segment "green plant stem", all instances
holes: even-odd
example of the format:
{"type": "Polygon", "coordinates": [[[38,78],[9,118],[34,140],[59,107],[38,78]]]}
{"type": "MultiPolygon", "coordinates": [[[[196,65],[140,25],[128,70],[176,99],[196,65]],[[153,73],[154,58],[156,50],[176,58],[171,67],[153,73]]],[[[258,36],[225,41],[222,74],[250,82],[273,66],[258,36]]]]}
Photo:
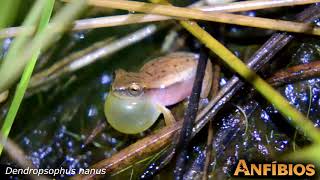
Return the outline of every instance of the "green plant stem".
{"type": "MultiPolygon", "coordinates": [[[[15,20],[17,15],[17,12],[19,9],[21,1],[19,0],[3,0],[1,1],[0,12],[0,30],[1,30],[6,27],[9,26],[14,23],[15,20]]],[[[2,51],[2,46],[3,42],[0,42],[0,51],[2,51]]]]}
{"type": "MultiPolygon", "coordinates": [[[[1,65],[0,72],[0,93],[6,90],[12,86],[20,76],[27,63],[33,55],[38,49],[45,50],[54,42],[59,39],[62,33],[69,28],[71,23],[82,11],[86,6],[86,0],[75,0],[63,7],[52,19],[50,24],[41,32],[36,35],[33,39],[28,41],[28,47],[24,49],[21,47],[13,59],[12,57],[8,58],[7,57],[1,65]]],[[[47,2],[42,0],[39,2],[47,2]]]]}
{"type": "Polygon", "coordinates": [[[0,12],[0,29],[8,26],[12,24],[14,21],[17,15],[18,8],[21,2],[20,0],[3,0],[1,1],[0,12]]]}
{"type": "MultiPolygon", "coordinates": [[[[18,85],[11,105],[3,125],[1,129],[2,137],[2,141],[4,144],[9,134],[15,118],[21,103],[26,90],[28,86],[29,82],[31,76],[36,63],[38,57],[40,53],[40,49],[38,49],[33,55],[31,59],[28,63],[24,71],[21,79],[18,85]]],[[[55,0],[47,0],[45,5],[42,9],[42,15],[39,24],[38,28],[37,33],[42,32],[49,22],[52,12],[54,5],[55,0]]],[[[0,147],[0,156],[1,154],[4,146],[1,142],[0,147]]]]}

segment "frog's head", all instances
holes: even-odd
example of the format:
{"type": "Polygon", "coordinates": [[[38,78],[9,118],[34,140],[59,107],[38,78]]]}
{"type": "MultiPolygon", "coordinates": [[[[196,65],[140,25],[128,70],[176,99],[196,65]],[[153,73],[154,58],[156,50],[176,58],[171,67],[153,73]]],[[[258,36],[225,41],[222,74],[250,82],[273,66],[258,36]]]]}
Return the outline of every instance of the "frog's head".
{"type": "Polygon", "coordinates": [[[112,87],[112,89],[107,98],[105,104],[104,109],[107,120],[112,127],[117,130],[123,133],[130,134],[136,134],[142,132],[151,127],[158,118],[161,112],[159,110],[156,103],[153,102],[149,99],[143,96],[143,87],[141,81],[141,79],[137,73],[130,73],[123,70],[119,70],[115,72],[115,78],[112,87]]]}
{"type": "Polygon", "coordinates": [[[139,97],[143,95],[144,89],[144,84],[142,81],[143,77],[141,77],[140,73],[127,72],[124,70],[120,69],[115,71],[115,76],[114,81],[112,85],[112,91],[116,93],[121,96],[134,97],[139,97]]]}

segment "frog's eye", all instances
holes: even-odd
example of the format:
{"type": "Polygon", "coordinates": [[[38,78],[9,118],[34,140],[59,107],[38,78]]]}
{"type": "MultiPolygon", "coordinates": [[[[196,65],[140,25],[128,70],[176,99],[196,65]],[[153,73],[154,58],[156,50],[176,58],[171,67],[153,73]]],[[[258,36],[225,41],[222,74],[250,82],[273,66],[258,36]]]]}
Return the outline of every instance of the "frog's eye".
{"type": "Polygon", "coordinates": [[[135,83],[132,83],[129,87],[128,89],[130,94],[130,95],[134,96],[138,96],[142,94],[143,90],[141,86],[135,83]]]}

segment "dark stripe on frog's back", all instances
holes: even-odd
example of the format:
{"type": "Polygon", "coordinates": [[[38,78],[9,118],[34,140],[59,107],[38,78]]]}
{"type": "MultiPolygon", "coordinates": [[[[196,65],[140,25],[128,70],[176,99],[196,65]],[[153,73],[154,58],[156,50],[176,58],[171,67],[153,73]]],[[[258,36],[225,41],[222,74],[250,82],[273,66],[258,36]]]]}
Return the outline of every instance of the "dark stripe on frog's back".
{"type": "Polygon", "coordinates": [[[190,79],[195,73],[197,62],[197,57],[194,53],[180,52],[175,52],[177,53],[172,53],[168,55],[157,58],[145,64],[140,70],[141,76],[143,73],[144,80],[147,88],[159,88],[162,86],[166,87],[174,84],[175,83],[180,82],[187,79],[190,79]]]}

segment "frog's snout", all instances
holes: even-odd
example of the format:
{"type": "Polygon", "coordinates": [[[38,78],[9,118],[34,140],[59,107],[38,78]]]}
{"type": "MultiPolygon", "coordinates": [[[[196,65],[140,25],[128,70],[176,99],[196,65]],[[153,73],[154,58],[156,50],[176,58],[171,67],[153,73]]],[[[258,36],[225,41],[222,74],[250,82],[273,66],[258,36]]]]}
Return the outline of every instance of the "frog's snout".
{"type": "Polygon", "coordinates": [[[130,134],[136,134],[144,131],[151,127],[158,118],[161,112],[157,108],[156,104],[144,98],[129,98],[118,96],[112,92],[107,96],[105,103],[104,110],[108,123],[115,129],[123,133],[130,134]]]}

